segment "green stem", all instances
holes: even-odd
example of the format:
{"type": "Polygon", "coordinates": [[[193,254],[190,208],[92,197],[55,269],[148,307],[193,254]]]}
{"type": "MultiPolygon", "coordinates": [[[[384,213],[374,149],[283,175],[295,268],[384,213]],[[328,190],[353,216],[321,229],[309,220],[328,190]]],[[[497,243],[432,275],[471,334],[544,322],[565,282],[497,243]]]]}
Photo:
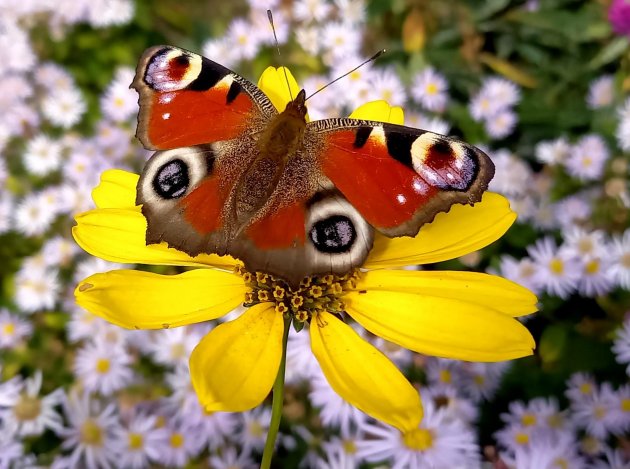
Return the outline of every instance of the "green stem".
{"type": "Polygon", "coordinates": [[[284,329],[282,343],[282,353],[281,360],[277,376],[273,388],[272,412],[271,419],[260,468],[263,469],[269,469],[271,465],[271,461],[274,451],[276,438],[278,433],[283,408],[284,388],[286,356],[288,338],[291,321],[291,317],[284,317],[284,329]]]}

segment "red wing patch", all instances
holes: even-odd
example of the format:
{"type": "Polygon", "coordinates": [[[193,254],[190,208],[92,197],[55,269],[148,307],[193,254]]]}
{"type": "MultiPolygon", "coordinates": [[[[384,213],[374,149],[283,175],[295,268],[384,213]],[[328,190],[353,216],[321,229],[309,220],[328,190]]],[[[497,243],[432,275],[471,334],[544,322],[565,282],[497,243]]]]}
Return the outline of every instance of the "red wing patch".
{"type": "Polygon", "coordinates": [[[473,203],[479,201],[494,173],[494,167],[487,155],[475,148],[460,141],[422,130],[382,123],[349,119],[332,119],[328,121],[317,121],[312,124],[321,132],[325,145],[319,157],[323,172],[371,225],[389,236],[415,235],[422,224],[432,221],[437,213],[447,211],[454,203],[473,203]]]}
{"type": "Polygon", "coordinates": [[[217,230],[222,226],[222,212],[226,198],[223,190],[221,190],[217,176],[209,176],[204,180],[189,194],[182,199],[180,203],[184,211],[184,217],[199,234],[205,235],[217,230]]]}
{"type": "Polygon", "coordinates": [[[252,122],[252,117],[263,112],[275,112],[267,97],[252,84],[234,74],[229,69],[196,54],[170,46],[159,46],[148,49],[140,60],[132,86],[140,93],[140,107],[137,136],[147,149],[163,150],[233,139],[242,133],[252,122]]]}
{"type": "Polygon", "coordinates": [[[256,248],[265,250],[274,249],[282,249],[300,246],[303,246],[305,242],[305,209],[303,201],[299,201],[285,207],[275,210],[267,216],[260,219],[252,223],[246,230],[247,237],[251,239],[256,248]]]}

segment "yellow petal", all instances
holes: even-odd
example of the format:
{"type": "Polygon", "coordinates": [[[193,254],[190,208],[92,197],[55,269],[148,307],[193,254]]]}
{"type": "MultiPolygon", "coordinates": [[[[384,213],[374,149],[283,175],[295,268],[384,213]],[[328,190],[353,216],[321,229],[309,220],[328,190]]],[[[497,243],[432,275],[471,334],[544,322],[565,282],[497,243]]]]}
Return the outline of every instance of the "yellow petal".
{"type": "Polygon", "coordinates": [[[201,403],[208,412],[220,411],[237,412],[248,410],[260,404],[270,392],[278,372],[282,352],[283,316],[277,313],[271,303],[261,303],[250,308],[241,316],[235,320],[219,325],[202,339],[193,351],[190,360],[190,368],[192,383],[201,403]]]}
{"type": "Polygon", "coordinates": [[[482,273],[459,271],[418,271],[396,270],[380,270],[367,272],[357,283],[355,291],[376,290],[405,293],[413,293],[435,297],[456,299],[492,309],[507,315],[515,317],[533,313],[537,310],[537,298],[530,290],[502,277],[482,273]]]}
{"type": "Polygon", "coordinates": [[[88,311],[119,326],[130,329],[158,329],[192,324],[218,318],[242,304],[247,289],[242,279],[234,274],[210,269],[196,269],[176,275],[164,275],[134,270],[115,270],[90,276],[79,283],[75,291],[76,302],[88,311]]]}
{"type": "Polygon", "coordinates": [[[362,105],[351,113],[349,117],[356,119],[370,120],[390,123],[392,124],[403,125],[404,121],[404,112],[402,108],[398,106],[390,106],[385,100],[376,100],[378,101],[369,102],[362,105]]]}
{"type": "Polygon", "coordinates": [[[284,111],[287,104],[296,97],[300,90],[297,82],[287,67],[268,67],[261,76],[258,82],[258,86],[269,98],[279,112],[284,111]],[[286,79],[284,72],[286,70],[286,79]],[[287,78],[289,85],[287,87],[287,78]]]}
{"type": "Polygon", "coordinates": [[[423,226],[418,234],[413,238],[408,237],[390,238],[377,234],[373,248],[364,266],[369,269],[393,267],[440,262],[461,256],[482,248],[499,239],[515,221],[517,215],[509,208],[509,200],[498,194],[486,192],[481,201],[472,206],[459,204],[453,205],[448,213],[439,213],[431,223],[423,226]]]}
{"type": "Polygon", "coordinates": [[[193,258],[181,251],[168,247],[165,243],[146,245],[145,239],[146,227],[146,220],[138,209],[97,209],[82,213],[74,217],[77,224],[72,230],[73,237],[79,246],[92,255],[112,262],[166,265],[206,266],[231,270],[238,262],[230,256],[223,256],[202,254],[193,258]]]}
{"type": "Polygon", "coordinates": [[[311,322],[310,333],[312,350],[333,390],[348,402],[374,418],[394,426],[402,431],[416,429],[422,417],[422,408],[419,395],[415,389],[385,355],[364,340],[350,327],[329,313],[321,313],[311,322]]]}
{"type": "Polygon", "coordinates": [[[423,294],[384,290],[362,290],[351,292],[344,297],[347,312],[360,324],[372,333],[410,350],[429,355],[471,361],[499,361],[517,358],[532,354],[535,344],[530,332],[517,320],[507,315],[478,303],[474,303],[458,297],[452,298],[441,296],[434,296],[432,291],[428,290],[423,294]]]}
{"type": "Polygon", "coordinates": [[[117,169],[105,170],[101,175],[99,184],[92,192],[92,197],[95,203],[98,208],[124,208],[135,209],[136,188],[139,178],[137,174],[122,170],[117,169]]]}

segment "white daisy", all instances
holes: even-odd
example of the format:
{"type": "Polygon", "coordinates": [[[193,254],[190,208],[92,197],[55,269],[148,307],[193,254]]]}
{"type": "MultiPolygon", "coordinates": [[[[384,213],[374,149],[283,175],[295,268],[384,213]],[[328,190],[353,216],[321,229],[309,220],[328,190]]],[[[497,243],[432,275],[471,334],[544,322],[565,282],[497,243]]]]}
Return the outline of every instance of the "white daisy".
{"type": "Polygon", "coordinates": [[[132,369],[130,368],[131,358],[125,349],[120,346],[114,346],[101,340],[87,343],[76,352],[73,370],[87,391],[96,392],[104,396],[109,396],[130,384],[134,378],[132,369]]]}
{"type": "Polygon", "coordinates": [[[64,413],[68,421],[68,427],[61,430],[60,434],[64,441],[61,445],[62,450],[71,451],[66,467],[74,469],[111,469],[119,467],[120,442],[114,436],[118,430],[119,419],[113,402],[102,408],[97,401],[91,399],[88,393],[80,393],[76,391],[72,391],[65,402],[64,413]]]}
{"type": "Polygon", "coordinates": [[[188,359],[192,351],[199,342],[202,337],[198,329],[191,327],[180,327],[176,328],[160,330],[155,332],[156,338],[152,348],[152,354],[154,359],[161,364],[174,366],[188,363],[188,359]]]}
{"type": "Polygon", "coordinates": [[[431,400],[436,408],[444,408],[446,413],[445,420],[457,420],[469,424],[473,424],[477,420],[479,413],[479,409],[474,402],[460,393],[459,388],[449,385],[442,385],[438,386],[431,386],[423,387],[421,391],[422,401],[424,402],[431,400]]]}
{"type": "Polygon", "coordinates": [[[582,193],[578,193],[565,198],[559,201],[553,205],[553,213],[554,219],[558,222],[560,226],[568,230],[578,224],[582,224],[589,219],[592,213],[592,208],[589,197],[582,193]]]}
{"type": "Polygon", "coordinates": [[[128,0],[106,0],[99,2],[92,2],[88,3],[88,22],[93,26],[97,28],[104,28],[110,26],[127,24],[133,18],[134,10],[134,3],[128,0]]]}
{"type": "Polygon", "coordinates": [[[338,9],[338,16],[345,22],[353,25],[365,23],[366,11],[366,3],[362,0],[333,0],[338,9]]]}
{"type": "Polygon", "coordinates": [[[0,233],[3,233],[13,229],[14,225],[13,220],[13,216],[15,211],[13,198],[8,194],[0,192],[0,233]]]}
{"type": "Polygon", "coordinates": [[[447,387],[454,386],[459,389],[464,380],[464,375],[462,371],[462,362],[455,360],[446,359],[434,357],[427,357],[426,362],[424,367],[428,384],[436,387],[445,386],[447,387]]]}
{"type": "Polygon", "coordinates": [[[203,449],[205,439],[203,435],[190,431],[185,422],[179,422],[169,421],[166,426],[166,442],[160,446],[160,454],[159,458],[160,464],[169,467],[183,468],[188,463],[190,459],[197,457],[203,449]]]}
{"type": "Polygon", "coordinates": [[[306,26],[302,25],[295,28],[294,35],[297,42],[303,50],[313,56],[319,56],[321,45],[320,33],[321,29],[317,26],[306,26]]]}
{"type": "Polygon", "coordinates": [[[520,90],[516,84],[502,77],[495,76],[485,79],[482,85],[482,91],[488,95],[494,102],[494,105],[499,109],[503,109],[517,105],[521,98],[520,90]]]}
{"type": "Polygon", "coordinates": [[[67,129],[78,123],[87,109],[86,103],[80,92],[76,89],[72,88],[67,90],[56,90],[52,92],[43,99],[41,104],[43,116],[54,125],[67,129]]]}
{"type": "Polygon", "coordinates": [[[68,239],[61,236],[56,236],[46,241],[42,248],[42,255],[45,261],[45,267],[61,266],[64,267],[69,265],[75,255],[80,251],[76,243],[68,239]]]}
{"type": "Polygon", "coordinates": [[[585,400],[592,400],[592,399],[597,388],[597,384],[593,376],[589,374],[581,372],[579,372],[572,375],[567,382],[567,387],[565,394],[572,403],[579,403],[585,400]]]}
{"type": "Polygon", "coordinates": [[[528,247],[528,252],[533,261],[537,264],[537,271],[535,275],[535,282],[546,290],[549,294],[558,296],[564,299],[568,297],[576,288],[580,275],[579,267],[576,260],[559,251],[551,237],[546,237],[537,241],[535,245],[528,247]]]}
{"type": "Polygon", "coordinates": [[[581,258],[592,256],[599,257],[604,256],[608,249],[606,244],[605,233],[601,230],[587,231],[578,227],[571,227],[563,233],[564,242],[560,249],[565,253],[570,256],[581,258]]]}
{"type": "Polygon", "coordinates": [[[55,63],[50,62],[39,65],[36,69],[33,75],[36,83],[50,92],[62,89],[72,89],[75,85],[74,80],[68,71],[61,66],[55,63]]]}
{"type": "Polygon", "coordinates": [[[100,100],[101,108],[105,117],[110,119],[115,122],[121,122],[126,121],[137,114],[138,110],[138,96],[136,92],[129,87],[134,75],[134,70],[125,67],[117,70],[113,80],[106,89],[100,100]]]}
{"type": "Polygon", "coordinates": [[[221,447],[221,451],[214,454],[209,457],[209,465],[214,469],[254,469],[259,466],[251,459],[249,451],[245,450],[238,451],[234,446],[221,447]]]}
{"type": "Polygon", "coordinates": [[[489,117],[485,120],[484,127],[486,132],[491,139],[501,139],[506,137],[513,132],[518,120],[517,114],[507,108],[498,112],[489,117]]]}
{"type": "Polygon", "coordinates": [[[617,410],[617,399],[610,383],[605,382],[598,387],[596,387],[588,399],[575,400],[571,402],[572,420],[577,426],[584,429],[589,434],[599,438],[606,438],[614,427],[617,410]]]}
{"type": "Polygon", "coordinates": [[[156,427],[157,416],[138,413],[131,418],[129,422],[115,429],[114,433],[115,437],[119,440],[118,444],[121,451],[120,456],[120,466],[131,469],[138,469],[147,468],[152,463],[156,464],[160,462],[160,448],[167,443],[168,433],[166,429],[156,427]]]}
{"type": "Polygon", "coordinates": [[[630,291],[630,230],[626,230],[622,236],[613,236],[610,248],[610,257],[611,265],[608,270],[608,274],[613,281],[622,288],[630,291]]]}
{"type": "Polygon", "coordinates": [[[426,469],[463,467],[467,468],[480,468],[480,461],[479,450],[474,433],[461,422],[456,420],[448,420],[445,409],[436,409],[430,401],[424,404],[424,416],[422,422],[418,428],[403,434],[395,428],[378,423],[367,424],[363,427],[366,437],[363,441],[357,442],[357,456],[369,462],[389,464],[392,468],[407,468],[426,469]]]}
{"type": "Polygon", "coordinates": [[[287,349],[286,364],[286,373],[285,378],[287,383],[295,383],[301,381],[306,381],[319,374],[320,367],[311,350],[309,335],[304,331],[299,333],[292,329],[289,333],[287,349]]]}
{"type": "Polygon", "coordinates": [[[26,313],[30,313],[44,309],[52,309],[56,302],[61,287],[57,272],[50,270],[32,272],[20,271],[15,278],[15,285],[14,302],[20,310],[26,313]]]}
{"type": "Polygon", "coordinates": [[[431,67],[427,67],[414,78],[411,89],[411,95],[422,107],[429,111],[439,112],[443,112],[446,107],[448,99],[448,84],[444,76],[431,67]]]}
{"type": "Polygon", "coordinates": [[[534,435],[529,444],[515,447],[513,452],[505,453],[501,453],[502,458],[509,468],[520,469],[551,469],[574,468],[584,468],[586,461],[579,455],[574,438],[570,435],[564,434],[560,437],[556,438],[541,437],[538,435],[534,435]]]}
{"type": "Polygon", "coordinates": [[[474,400],[479,401],[483,399],[488,400],[493,397],[501,382],[501,378],[510,366],[510,362],[495,362],[491,363],[469,362],[465,362],[463,369],[465,375],[463,388],[464,392],[474,400]]]}
{"type": "Polygon", "coordinates": [[[42,383],[42,372],[38,369],[33,376],[23,381],[18,395],[7,403],[6,399],[1,405],[2,409],[0,416],[5,421],[15,425],[17,436],[37,436],[42,434],[47,428],[59,433],[63,427],[62,418],[56,408],[64,402],[65,396],[62,389],[58,389],[43,397],[39,396],[42,383]]]}
{"type": "Polygon", "coordinates": [[[240,49],[230,42],[229,37],[223,37],[219,38],[215,38],[205,41],[202,46],[202,55],[214,60],[220,60],[223,65],[227,67],[234,67],[241,59],[240,49]]]}
{"type": "Polygon", "coordinates": [[[242,420],[242,425],[240,430],[235,435],[236,441],[238,441],[242,448],[246,448],[250,450],[262,451],[265,445],[271,417],[271,410],[269,407],[261,406],[248,411],[244,412],[239,415],[242,420]]]}
{"type": "Polygon", "coordinates": [[[42,193],[30,193],[18,203],[15,213],[15,228],[27,236],[38,236],[43,234],[49,228],[56,216],[56,212],[51,210],[45,197],[42,193]]]}
{"type": "Polygon", "coordinates": [[[543,141],[538,143],[535,148],[535,157],[540,162],[551,165],[563,165],[571,153],[572,147],[565,138],[561,137],[550,141],[543,141]]]}
{"type": "Polygon", "coordinates": [[[502,276],[519,284],[537,293],[541,290],[540,286],[537,280],[539,267],[537,263],[526,257],[520,260],[517,260],[510,256],[506,255],[502,255],[500,259],[500,272],[502,276]]]}
{"type": "Polygon", "coordinates": [[[359,45],[362,43],[361,32],[360,28],[350,27],[342,22],[329,22],[324,25],[321,34],[323,51],[323,59],[326,64],[331,65],[337,61],[346,57],[357,57],[359,50],[359,45]]]}
{"type": "Polygon", "coordinates": [[[596,135],[588,135],[581,138],[579,142],[573,146],[570,156],[566,160],[565,165],[568,173],[578,179],[583,181],[596,180],[602,177],[605,164],[609,157],[609,151],[603,139],[596,135]]]}
{"type": "Polygon", "coordinates": [[[309,393],[309,398],[313,406],[319,409],[319,417],[324,426],[329,427],[340,428],[342,432],[349,433],[352,429],[360,426],[367,420],[367,416],[358,409],[347,402],[334,391],[332,389],[321,372],[311,378],[311,390],[309,393]]]}
{"type": "Polygon", "coordinates": [[[615,338],[613,343],[612,350],[615,355],[616,361],[621,364],[627,365],[626,370],[626,374],[630,377],[630,318],[625,320],[621,328],[616,331],[615,338]]]}
{"type": "Polygon", "coordinates": [[[495,191],[508,196],[517,197],[521,197],[528,191],[532,172],[529,166],[523,160],[519,158],[510,151],[506,149],[500,149],[491,153],[493,163],[495,164],[495,177],[490,181],[489,190],[495,191]]]}
{"type": "Polygon", "coordinates": [[[15,425],[13,425],[9,422],[5,422],[4,420],[0,420],[0,468],[8,468],[17,467],[17,463],[24,453],[22,440],[17,437],[15,425]]]}
{"type": "Polygon", "coordinates": [[[6,309],[0,309],[0,349],[7,349],[14,348],[31,336],[33,331],[33,327],[31,323],[23,319],[16,315],[12,315],[6,309]]]}
{"type": "Polygon", "coordinates": [[[369,79],[370,87],[369,92],[371,100],[385,100],[391,105],[397,105],[399,106],[405,103],[406,97],[404,87],[397,74],[392,68],[383,68],[381,69],[376,69],[370,74],[369,79]]]}
{"type": "Polygon", "coordinates": [[[225,35],[228,41],[237,52],[240,55],[239,60],[249,60],[256,56],[260,47],[261,41],[261,35],[263,32],[256,28],[253,28],[250,23],[241,18],[236,18],[230,25],[225,35]]]}
{"type": "Polygon", "coordinates": [[[320,22],[326,18],[332,11],[331,5],[322,0],[296,0],[293,4],[292,9],[293,19],[300,22],[320,22]]]}
{"type": "Polygon", "coordinates": [[[421,113],[411,112],[405,112],[405,125],[425,130],[446,136],[450,131],[452,125],[439,117],[430,117],[421,113]]]}
{"type": "Polygon", "coordinates": [[[604,75],[592,81],[589,85],[589,89],[586,101],[589,108],[593,109],[597,109],[610,106],[612,104],[614,97],[614,77],[611,75],[604,75]]]}

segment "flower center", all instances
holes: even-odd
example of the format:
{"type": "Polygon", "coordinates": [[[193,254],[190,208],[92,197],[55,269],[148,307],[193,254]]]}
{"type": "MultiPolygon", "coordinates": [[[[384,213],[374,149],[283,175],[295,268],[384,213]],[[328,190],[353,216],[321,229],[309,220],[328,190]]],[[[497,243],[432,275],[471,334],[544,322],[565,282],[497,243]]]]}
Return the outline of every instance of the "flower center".
{"type": "Polygon", "coordinates": [[[621,402],[621,408],[623,412],[630,412],[630,398],[623,398],[621,402]]]}
{"type": "Polygon", "coordinates": [[[184,441],[184,436],[180,433],[173,433],[170,438],[170,443],[171,447],[175,448],[179,448],[183,445],[184,441]]]}
{"type": "Polygon", "coordinates": [[[591,261],[587,263],[585,269],[588,274],[593,275],[599,272],[599,262],[596,260],[591,260],[591,261]]]}
{"type": "Polygon", "coordinates": [[[528,443],[529,441],[529,436],[527,433],[521,432],[517,432],[519,433],[516,433],[514,438],[516,443],[520,445],[524,445],[528,443]]]}
{"type": "Polygon", "coordinates": [[[15,324],[11,322],[7,322],[9,323],[4,324],[2,328],[2,331],[3,335],[7,336],[11,336],[14,334],[15,330],[15,324]]]}
{"type": "Polygon", "coordinates": [[[522,416],[521,421],[524,426],[532,426],[536,424],[536,416],[532,414],[527,413],[522,416]]]}
{"type": "Polygon", "coordinates": [[[270,302],[275,303],[275,312],[292,317],[294,328],[298,331],[302,329],[306,323],[310,323],[311,319],[319,313],[325,311],[335,314],[341,314],[344,310],[345,306],[341,298],[345,294],[345,290],[356,286],[356,282],[361,274],[358,269],[342,276],[330,274],[305,277],[300,283],[298,287],[291,287],[284,280],[262,272],[250,273],[241,266],[236,266],[235,273],[241,276],[250,290],[245,295],[244,306],[248,307],[263,302],[270,302]]]}
{"type": "Polygon", "coordinates": [[[96,367],[96,371],[100,374],[104,374],[108,372],[110,368],[110,361],[107,359],[102,358],[97,360],[96,367]]]}
{"type": "Polygon", "coordinates": [[[95,420],[90,418],[85,421],[81,428],[80,433],[80,438],[83,443],[87,445],[101,446],[103,437],[102,429],[95,420]]]}
{"type": "Polygon", "coordinates": [[[261,424],[256,421],[254,421],[249,424],[249,432],[251,436],[258,438],[262,437],[265,433],[263,428],[261,424]]]}
{"type": "Polygon", "coordinates": [[[13,409],[14,414],[17,420],[24,421],[28,421],[36,419],[40,415],[41,411],[41,402],[38,398],[29,396],[24,394],[20,398],[16,404],[13,409]]]}
{"type": "Polygon", "coordinates": [[[630,252],[625,252],[621,257],[621,265],[625,268],[630,268],[630,252]]]}
{"type": "Polygon", "coordinates": [[[128,437],[128,440],[129,448],[133,450],[137,450],[142,448],[143,446],[143,437],[141,434],[135,433],[130,433],[128,437]]]}
{"type": "Polygon", "coordinates": [[[451,374],[449,370],[440,370],[439,377],[439,381],[443,383],[451,383],[452,379],[452,378],[451,374]]]}
{"type": "Polygon", "coordinates": [[[558,275],[559,275],[563,274],[564,270],[564,265],[561,259],[557,258],[553,258],[549,263],[549,267],[552,273],[558,275]]]}
{"type": "Polygon", "coordinates": [[[437,94],[438,90],[438,88],[436,84],[434,83],[429,83],[426,87],[426,91],[429,95],[433,95],[437,94]]]}
{"type": "Polygon", "coordinates": [[[592,387],[590,383],[586,382],[587,383],[582,383],[579,387],[580,392],[585,395],[591,394],[592,390],[592,387]]]}
{"type": "Polygon", "coordinates": [[[343,440],[342,445],[345,452],[345,453],[350,454],[355,454],[357,450],[356,444],[354,440],[347,439],[349,440],[343,440]]]}
{"type": "Polygon", "coordinates": [[[433,447],[433,435],[431,431],[423,428],[419,428],[409,432],[404,433],[403,438],[405,445],[411,449],[419,451],[425,451],[433,447]]]}

